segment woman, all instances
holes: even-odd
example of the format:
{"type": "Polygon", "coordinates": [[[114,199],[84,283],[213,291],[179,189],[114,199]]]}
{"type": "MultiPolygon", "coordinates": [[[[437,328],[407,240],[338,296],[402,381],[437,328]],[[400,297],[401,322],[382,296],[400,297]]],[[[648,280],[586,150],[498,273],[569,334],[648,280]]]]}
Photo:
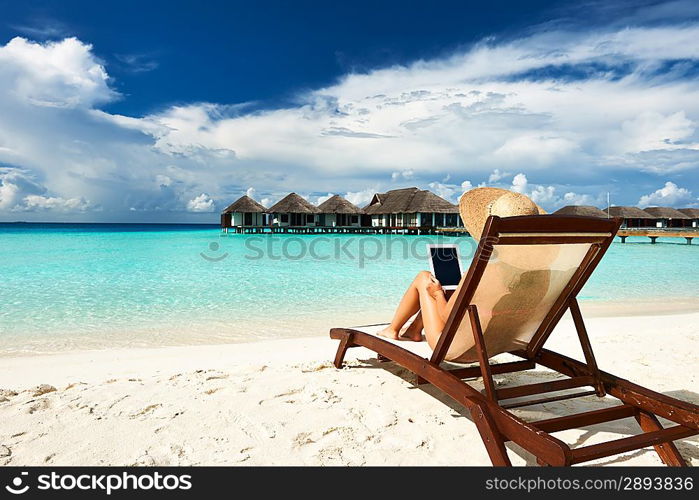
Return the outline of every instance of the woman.
{"type": "MultiPolygon", "coordinates": [[[[455,291],[448,300],[440,283],[430,272],[421,271],[411,283],[399,304],[390,325],[381,331],[379,335],[396,340],[422,341],[422,331],[424,330],[426,339],[432,348],[436,345],[450,313],[459,290],[463,283],[463,279],[455,291]],[[401,330],[408,320],[418,312],[420,313],[401,335],[401,330]]],[[[463,194],[460,200],[460,211],[461,217],[468,232],[476,241],[480,240],[481,234],[487,218],[491,215],[506,217],[522,215],[537,215],[546,213],[526,196],[501,189],[491,188],[477,188],[463,194]]]]}
{"type": "Polygon", "coordinates": [[[423,328],[429,344],[434,345],[439,337],[453,305],[456,296],[456,292],[447,300],[441,285],[437,279],[428,271],[420,271],[408,288],[400,302],[390,325],[381,331],[379,335],[396,340],[422,341],[422,332],[423,328]],[[420,311],[420,313],[401,336],[400,331],[410,318],[420,311]]]}

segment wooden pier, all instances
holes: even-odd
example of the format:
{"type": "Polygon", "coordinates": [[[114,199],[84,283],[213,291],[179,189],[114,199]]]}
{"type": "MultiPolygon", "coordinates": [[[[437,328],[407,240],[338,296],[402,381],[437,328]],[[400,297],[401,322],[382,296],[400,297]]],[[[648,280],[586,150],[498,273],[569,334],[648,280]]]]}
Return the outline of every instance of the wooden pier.
{"type": "Polygon", "coordinates": [[[678,228],[632,228],[634,229],[625,228],[618,231],[617,235],[621,240],[622,244],[626,242],[626,238],[630,236],[650,237],[651,243],[655,244],[658,237],[676,237],[685,238],[687,244],[691,244],[693,238],[699,238],[699,229],[695,228],[688,228],[684,229],[678,228]]]}
{"type": "MultiPolygon", "coordinates": [[[[451,236],[466,236],[469,234],[464,227],[442,227],[424,226],[420,227],[404,226],[370,226],[348,227],[312,226],[239,226],[222,228],[223,234],[304,234],[308,235],[329,234],[390,234],[413,235],[436,235],[441,234],[451,236]]],[[[691,244],[694,238],[699,238],[699,228],[625,228],[618,231],[617,235],[624,244],[627,237],[632,236],[648,237],[653,244],[659,238],[685,238],[687,244],[691,244]]]]}
{"type": "Polygon", "coordinates": [[[428,235],[445,234],[451,236],[458,236],[468,234],[464,227],[443,227],[423,226],[419,227],[409,226],[368,226],[346,227],[314,226],[236,226],[222,228],[223,234],[307,234],[311,235],[324,234],[391,234],[414,235],[428,235]]]}

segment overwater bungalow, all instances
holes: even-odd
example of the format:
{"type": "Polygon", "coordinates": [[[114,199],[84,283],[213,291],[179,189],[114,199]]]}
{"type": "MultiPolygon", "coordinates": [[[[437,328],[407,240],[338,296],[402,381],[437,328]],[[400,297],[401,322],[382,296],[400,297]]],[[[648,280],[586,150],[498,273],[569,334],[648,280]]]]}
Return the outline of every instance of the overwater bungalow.
{"type": "Polygon", "coordinates": [[[667,207],[648,207],[643,210],[656,218],[656,227],[667,228],[674,228],[691,227],[691,217],[673,208],[667,207]]]}
{"type": "Polygon", "coordinates": [[[683,208],[678,211],[690,217],[690,227],[695,228],[699,227],[699,208],[683,208]]]}
{"type": "Polygon", "coordinates": [[[608,213],[612,217],[623,217],[622,228],[647,228],[656,227],[656,218],[638,207],[630,206],[612,206],[602,210],[604,213],[608,213]]]}
{"type": "Polygon", "coordinates": [[[461,225],[457,206],[429,191],[412,187],[375,194],[369,204],[364,208],[364,212],[371,217],[371,226],[401,229],[412,228],[429,230],[439,227],[457,227],[461,225]]]}
{"type": "Polygon", "coordinates": [[[244,195],[224,209],[221,215],[221,228],[241,228],[258,227],[267,225],[267,209],[262,205],[248,196],[244,195]]]}
{"type": "Polygon", "coordinates": [[[553,213],[556,215],[573,216],[598,217],[603,218],[608,218],[608,214],[596,207],[587,205],[569,205],[562,208],[553,213]]]}
{"type": "Polygon", "coordinates": [[[290,193],[274,205],[268,209],[268,213],[271,214],[271,225],[278,227],[314,227],[318,224],[318,220],[320,212],[318,208],[306,200],[296,193],[290,193]]]}
{"type": "Polygon", "coordinates": [[[317,207],[319,211],[318,222],[318,226],[331,227],[341,227],[356,228],[362,226],[362,217],[364,214],[363,210],[339,195],[334,195],[317,207]]]}

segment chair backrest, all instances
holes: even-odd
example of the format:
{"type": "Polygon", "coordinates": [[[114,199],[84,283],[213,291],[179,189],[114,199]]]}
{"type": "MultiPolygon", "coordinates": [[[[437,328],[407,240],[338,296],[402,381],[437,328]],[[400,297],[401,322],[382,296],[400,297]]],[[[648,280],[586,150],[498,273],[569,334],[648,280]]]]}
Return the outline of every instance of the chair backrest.
{"type": "Polygon", "coordinates": [[[536,355],[564,313],[570,302],[585,284],[613,240],[622,220],[571,216],[539,215],[502,218],[491,216],[486,223],[480,243],[469,269],[462,279],[453,308],[433,353],[431,361],[438,363],[445,359],[451,361],[477,361],[474,338],[466,308],[472,304],[477,307],[488,357],[510,351],[526,351],[528,358],[536,355]]]}

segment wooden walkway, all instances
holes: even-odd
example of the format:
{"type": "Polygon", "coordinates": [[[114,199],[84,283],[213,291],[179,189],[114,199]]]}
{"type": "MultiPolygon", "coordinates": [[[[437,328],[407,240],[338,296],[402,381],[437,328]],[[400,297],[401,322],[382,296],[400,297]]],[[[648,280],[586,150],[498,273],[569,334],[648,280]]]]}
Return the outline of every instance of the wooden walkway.
{"type": "Polygon", "coordinates": [[[695,228],[688,228],[684,229],[680,228],[633,228],[631,229],[627,228],[618,230],[617,236],[621,239],[622,244],[626,242],[626,238],[630,236],[638,236],[650,238],[652,244],[656,243],[657,238],[662,237],[678,237],[685,238],[687,244],[691,244],[693,238],[699,238],[699,229],[695,228]]]}
{"type": "MultiPolygon", "coordinates": [[[[222,228],[224,234],[234,233],[239,234],[380,234],[427,235],[433,235],[442,234],[450,236],[465,236],[469,235],[464,227],[437,227],[425,226],[421,227],[395,226],[330,227],[320,226],[241,226],[222,228]]],[[[618,231],[617,235],[624,244],[628,236],[647,237],[655,244],[658,238],[685,238],[687,244],[691,244],[694,238],[699,238],[699,228],[625,228],[618,231]]]]}
{"type": "Polygon", "coordinates": [[[393,234],[424,235],[446,234],[453,236],[468,234],[463,227],[448,228],[427,226],[416,227],[410,226],[370,226],[348,227],[314,226],[237,226],[233,227],[222,227],[221,229],[224,234],[311,234],[393,234]]]}

